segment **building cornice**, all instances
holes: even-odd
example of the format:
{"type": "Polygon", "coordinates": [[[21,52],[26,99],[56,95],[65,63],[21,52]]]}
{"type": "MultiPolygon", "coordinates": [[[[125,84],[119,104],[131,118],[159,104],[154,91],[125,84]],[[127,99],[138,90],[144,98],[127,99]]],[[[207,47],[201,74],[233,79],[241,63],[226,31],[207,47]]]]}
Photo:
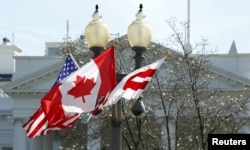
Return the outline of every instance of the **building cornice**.
{"type": "Polygon", "coordinates": [[[60,62],[50,66],[38,71],[21,78],[20,78],[16,80],[6,84],[0,87],[1,88],[6,92],[7,89],[19,89],[23,86],[36,81],[45,77],[45,76],[57,73],[58,75],[58,73],[61,68],[63,64],[63,60],[62,62],[60,62]]]}
{"type": "Polygon", "coordinates": [[[4,92],[7,94],[12,97],[21,96],[26,96],[24,97],[30,96],[28,97],[32,96],[36,96],[41,97],[45,95],[48,91],[50,89],[6,89],[4,92]]]}
{"type": "Polygon", "coordinates": [[[227,71],[222,69],[215,66],[211,66],[213,65],[209,66],[208,65],[209,70],[214,73],[218,75],[234,81],[239,83],[243,85],[245,85],[245,87],[249,87],[250,85],[250,80],[241,76],[227,71]]]}

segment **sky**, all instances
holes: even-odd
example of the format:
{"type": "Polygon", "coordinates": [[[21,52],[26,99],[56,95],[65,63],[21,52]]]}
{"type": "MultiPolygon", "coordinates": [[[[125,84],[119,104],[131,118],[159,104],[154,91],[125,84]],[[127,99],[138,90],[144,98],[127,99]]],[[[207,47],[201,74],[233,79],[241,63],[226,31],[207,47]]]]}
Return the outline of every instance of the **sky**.
{"type": "MultiPolygon", "coordinates": [[[[146,20],[151,24],[153,32],[153,41],[159,41],[163,42],[167,40],[170,35],[171,31],[166,21],[174,16],[179,22],[187,22],[187,0],[100,0],[0,0],[0,38],[8,37],[14,44],[23,49],[22,56],[43,56],[45,49],[45,42],[62,42],[67,32],[66,22],[69,20],[69,34],[74,40],[84,33],[85,28],[92,19],[92,15],[95,10],[95,5],[99,4],[99,12],[101,13],[103,21],[109,26],[111,33],[119,33],[122,35],[127,33],[127,29],[130,23],[135,20],[135,16],[139,8],[139,4],[143,3],[143,10],[146,15],[146,20]]],[[[250,0],[190,0],[190,43],[193,45],[198,42],[203,38],[209,39],[210,49],[216,49],[217,53],[224,54],[228,52],[234,39],[238,53],[250,53],[249,37],[250,33],[250,0]]]]}

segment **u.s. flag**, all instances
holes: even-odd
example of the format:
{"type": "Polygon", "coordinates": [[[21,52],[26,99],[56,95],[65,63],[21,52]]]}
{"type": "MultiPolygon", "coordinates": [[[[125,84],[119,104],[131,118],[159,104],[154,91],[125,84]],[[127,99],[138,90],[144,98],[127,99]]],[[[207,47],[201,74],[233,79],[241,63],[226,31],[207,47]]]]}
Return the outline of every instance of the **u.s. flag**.
{"type": "Polygon", "coordinates": [[[77,70],[78,70],[79,67],[75,61],[72,55],[70,54],[69,54],[66,59],[64,64],[60,72],[58,77],[53,86],[61,81],[73,72],[77,70]]]}
{"type": "MultiPolygon", "coordinates": [[[[48,126],[48,121],[43,110],[41,106],[40,106],[36,112],[33,115],[23,126],[23,127],[27,133],[27,136],[30,138],[34,138],[34,137],[47,134],[48,132],[54,130],[58,130],[72,126],[77,120],[80,114],[76,113],[77,114],[71,115],[73,116],[64,120],[61,120],[52,126],[48,126]]],[[[77,70],[78,70],[79,67],[71,54],[68,54],[68,55],[65,60],[64,64],[61,70],[57,79],[52,87],[54,86],[68,76],[73,72],[77,70]]]]}

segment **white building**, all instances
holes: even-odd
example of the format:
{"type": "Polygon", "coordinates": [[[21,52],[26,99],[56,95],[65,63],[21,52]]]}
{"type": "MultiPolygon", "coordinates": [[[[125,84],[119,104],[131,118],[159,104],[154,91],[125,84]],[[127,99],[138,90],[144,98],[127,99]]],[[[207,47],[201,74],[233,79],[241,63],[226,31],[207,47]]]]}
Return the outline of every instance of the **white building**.
{"type": "MultiPolygon", "coordinates": [[[[58,150],[58,144],[56,140],[54,140],[52,136],[43,136],[32,139],[28,139],[24,130],[22,127],[23,123],[35,112],[40,105],[40,99],[50,88],[54,82],[63,63],[63,58],[57,55],[59,43],[47,43],[45,54],[45,56],[20,56],[22,49],[5,41],[0,46],[0,120],[0,150],[58,150]]],[[[245,87],[250,86],[250,54],[238,54],[235,44],[235,42],[233,42],[228,54],[219,54],[210,58],[213,65],[211,68],[213,72],[222,78],[225,84],[225,88],[233,90],[241,90],[245,87]]]]}
{"type": "MultiPolygon", "coordinates": [[[[3,42],[0,46],[0,61],[1,65],[0,70],[0,88],[1,86],[0,95],[0,150],[46,150],[51,150],[59,146],[48,136],[40,137],[33,139],[28,139],[24,130],[22,127],[23,123],[33,114],[40,105],[39,99],[46,93],[53,83],[57,77],[59,71],[62,66],[63,62],[63,58],[60,56],[48,56],[48,52],[45,56],[19,56],[22,50],[18,47],[7,42],[3,42]]],[[[53,51],[50,53],[54,53],[55,48],[52,48],[53,51]]]]}

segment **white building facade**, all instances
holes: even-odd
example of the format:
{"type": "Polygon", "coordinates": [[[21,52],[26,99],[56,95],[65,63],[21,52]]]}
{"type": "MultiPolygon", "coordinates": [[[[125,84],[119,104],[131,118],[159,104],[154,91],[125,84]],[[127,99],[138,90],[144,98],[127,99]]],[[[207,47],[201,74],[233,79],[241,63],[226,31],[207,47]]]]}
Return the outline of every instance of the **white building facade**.
{"type": "Polygon", "coordinates": [[[0,150],[56,150],[59,146],[55,139],[54,141],[50,135],[39,137],[32,139],[28,139],[24,130],[22,126],[27,120],[37,109],[40,105],[40,101],[41,97],[45,94],[54,82],[63,63],[63,58],[60,56],[19,56],[22,50],[18,47],[7,42],[3,42],[0,46],[0,61],[1,65],[0,70],[0,135],[0,150]]]}

